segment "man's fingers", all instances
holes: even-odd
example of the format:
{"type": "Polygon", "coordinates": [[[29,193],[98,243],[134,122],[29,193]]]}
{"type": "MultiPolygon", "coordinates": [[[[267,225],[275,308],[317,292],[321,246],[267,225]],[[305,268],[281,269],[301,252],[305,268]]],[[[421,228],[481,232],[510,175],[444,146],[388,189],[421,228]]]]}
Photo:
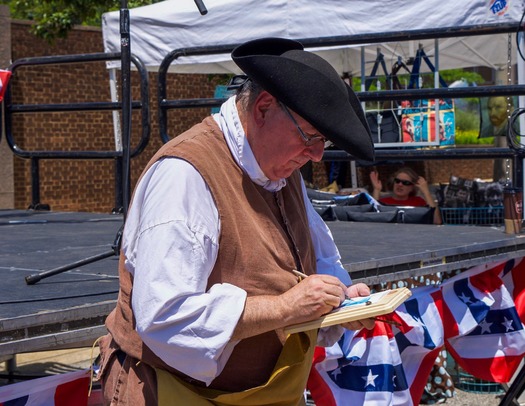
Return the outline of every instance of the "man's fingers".
{"type": "Polygon", "coordinates": [[[375,324],[375,320],[371,318],[367,318],[369,319],[358,320],[349,322],[342,324],[343,327],[350,330],[359,330],[363,328],[365,328],[369,330],[373,329],[375,324]]]}
{"type": "Polygon", "coordinates": [[[370,318],[361,320],[360,321],[364,328],[370,330],[374,328],[375,324],[376,321],[372,318],[370,318]]]}
{"type": "Polygon", "coordinates": [[[358,284],[351,285],[346,289],[346,293],[348,297],[370,296],[370,290],[368,286],[366,284],[362,283],[356,283],[358,284]]]}

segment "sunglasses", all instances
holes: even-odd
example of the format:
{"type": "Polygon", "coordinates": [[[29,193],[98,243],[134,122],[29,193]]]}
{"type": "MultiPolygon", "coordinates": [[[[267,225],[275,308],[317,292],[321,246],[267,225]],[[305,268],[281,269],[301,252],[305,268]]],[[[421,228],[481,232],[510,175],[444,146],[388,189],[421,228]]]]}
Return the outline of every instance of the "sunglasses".
{"type": "Polygon", "coordinates": [[[321,135],[313,136],[310,137],[305,134],[303,130],[302,130],[293,116],[286,106],[282,103],[279,103],[290,119],[294,124],[298,131],[301,137],[304,141],[304,145],[308,147],[308,146],[312,146],[318,142],[326,142],[325,138],[321,135]]]}
{"type": "Polygon", "coordinates": [[[414,183],[410,181],[406,180],[403,180],[398,178],[394,178],[394,182],[397,184],[401,183],[402,185],[406,186],[410,186],[414,185],[414,183]]]}
{"type": "Polygon", "coordinates": [[[240,89],[242,87],[250,80],[248,76],[244,75],[236,75],[232,77],[227,85],[227,91],[231,91],[240,89]]]}

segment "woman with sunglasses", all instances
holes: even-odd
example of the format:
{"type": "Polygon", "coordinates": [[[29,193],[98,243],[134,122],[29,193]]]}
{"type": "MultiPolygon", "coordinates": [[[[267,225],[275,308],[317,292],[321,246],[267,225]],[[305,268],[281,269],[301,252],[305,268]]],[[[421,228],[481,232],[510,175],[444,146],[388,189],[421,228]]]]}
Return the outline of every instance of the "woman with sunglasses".
{"type": "Polygon", "coordinates": [[[412,169],[408,167],[404,167],[395,172],[393,179],[392,196],[381,197],[382,187],[382,182],[377,171],[371,171],[370,178],[373,189],[372,196],[382,204],[387,205],[403,206],[426,207],[424,206],[435,208],[434,215],[434,224],[442,224],[440,213],[436,203],[429,189],[428,183],[424,177],[420,176],[412,169]],[[417,195],[418,189],[423,197],[417,195]]]}

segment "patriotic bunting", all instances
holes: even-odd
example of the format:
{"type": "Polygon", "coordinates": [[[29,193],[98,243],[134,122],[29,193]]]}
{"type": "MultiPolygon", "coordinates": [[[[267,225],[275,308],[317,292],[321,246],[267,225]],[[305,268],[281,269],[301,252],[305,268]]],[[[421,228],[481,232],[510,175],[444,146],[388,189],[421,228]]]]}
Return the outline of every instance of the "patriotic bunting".
{"type": "Polygon", "coordinates": [[[11,76],[11,72],[7,70],[1,70],[0,68],[0,102],[2,102],[5,92],[6,91],[10,76],[11,76]]]}
{"type": "Polygon", "coordinates": [[[443,348],[447,349],[458,365],[470,374],[480,379],[503,383],[509,382],[525,354],[525,331],[522,323],[525,317],[525,260],[518,259],[472,268],[445,281],[440,286],[426,286],[413,289],[412,296],[391,314],[390,318],[397,322],[398,327],[376,321],[376,327],[370,331],[365,330],[357,332],[347,331],[335,346],[327,348],[317,348],[311,373],[308,382],[308,388],[316,406],[383,405],[418,405],[436,357],[443,348]]]}
{"type": "Polygon", "coordinates": [[[0,406],[86,406],[88,403],[88,393],[91,379],[90,370],[83,370],[68,373],[55,375],[0,387],[0,406]]]}

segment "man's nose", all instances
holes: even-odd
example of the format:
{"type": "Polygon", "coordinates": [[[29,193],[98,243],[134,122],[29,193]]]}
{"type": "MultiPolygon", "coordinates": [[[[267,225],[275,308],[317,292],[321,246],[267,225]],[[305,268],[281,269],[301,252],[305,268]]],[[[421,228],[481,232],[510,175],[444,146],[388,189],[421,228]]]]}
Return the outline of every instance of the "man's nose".
{"type": "Polygon", "coordinates": [[[307,147],[306,148],[306,154],[309,158],[310,160],[314,162],[318,162],[322,159],[324,152],[324,142],[317,142],[312,145],[307,147]]]}

